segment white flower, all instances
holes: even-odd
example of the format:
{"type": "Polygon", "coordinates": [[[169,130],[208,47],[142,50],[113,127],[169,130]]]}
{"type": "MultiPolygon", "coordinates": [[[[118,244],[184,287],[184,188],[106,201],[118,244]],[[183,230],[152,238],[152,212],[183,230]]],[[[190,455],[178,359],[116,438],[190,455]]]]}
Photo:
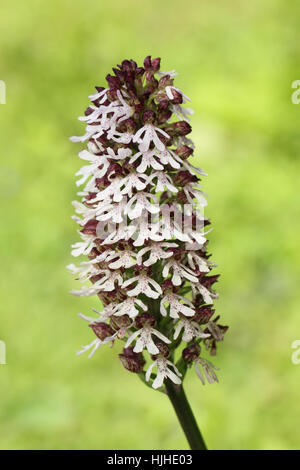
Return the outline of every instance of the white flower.
{"type": "Polygon", "coordinates": [[[202,207],[204,207],[207,205],[207,201],[203,195],[204,194],[201,190],[193,188],[193,184],[191,183],[187,183],[183,188],[183,190],[190,204],[194,204],[194,198],[196,199],[198,204],[202,207]]]}
{"type": "Polygon", "coordinates": [[[171,192],[173,193],[177,193],[179,191],[178,190],[174,185],[171,177],[164,172],[162,171],[155,171],[150,174],[147,180],[147,184],[151,181],[154,185],[153,180],[153,179],[157,179],[155,191],[160,192],[164,191],[165,188],[171,192]]]}
{"type": "Polygon", "coordinates": [[[112,148],[108,147],[106,150],[109,158],[111,158],[117,160],[123,160],[129,157],[132,153],[131,149],[127,148],[119,148],[116,154],[112,148]]]}
{"type": "Polygon", "coordinates": [[[104,203],[106,202],[100,202],[96,211],[96,219],[102,221],[111,221],[115,223],[119,223],[123,222],[124,217],[123,219],[124,212],[128,204],[126,198],[123,198],[120,202],[116,203],[110,202],[104,203]]]}
{"type": "Polygon", "coordinates": [[[146,183],[147,175],[143,174],[139,174],[135,172],[132,172],[122,180],[121,190],[121,194],[130,196],[131,197],[133,193],[133,189],[140,191],[146,188],[146,183]]]}
{"type": "Polygon", "coordinates": [[[134,227],[128,226],[126,221],[122,221],[124,222],[119,223],[117,227],[115,229],[108,233],[108,234],[103,241],[103,244],[112,244],[116,243],[121,240],[124,241],[128,241],[134,231],[134,227]]]}
{"type": "Polygon", "coordinates": [[[197,244],[198,248],[203,246],[206,242],[207,240],[204,236],[211,231],[211,229],[205,232],[202,231],[202,228],[197,230],[197,226],[195,231],[191,223],[189,226],[186,222],[184,229],[185,233],[188,237],[189,241],[194,240],[198,245],[197,244]]]}
{"type": "Polygon", "coordinates": [[[96,197],[94,198],[89,201],[93,203],[97,201],[106,201],[111,199],[111,197],[114,202],[119,202],[123,199],[123,195],[120,189],[123,183],[123,181],[122,177],[116,177],[111,183],[110,185],[103,190],[98,192],[96,197]]]}
{"type": "Polygon", "coordinates": [[[133,134],[129,132],[118,132],[115,127],[114,125],[108,132],[107,135],[107,139],[112,140],[119,143],[128,144],[130,143],[133,137],[133,134]]]}
{"type": "Polygon", "coordinates": [[[174,238],[184,242],[192,243],[192,239],[187,232],[186,228],[183,223],[184,221],[184,215],[182,211],[174,204],[164,204],[160,206],[161,212],[161,217],[159,221],[159,233],[161,233],[163,240],[168,240],[174,238]]]}
{"type": "Polygon", "coordinates": [[[173,252],[165,251],[164,252],[163,248],[174,248],[178,246],[176,243],[169,243],[165,242],[159,243],[160,242],[156,243],[153,243],[143,248],[138,252],[137,259],[138,264],[144,264],[145,266],[149,266],[153,264],[157,261],[161,259],[165,259],[171,257],[173,254],[173,252]],[[150,251],[150,255],[147,260],[143,262],[143,256],[150,251]]]}
{"type": "Polygon", "coordinates": [[[139,313],[139,311],[137,307],[136,309],[136,305],[141,308],[144,310],[142,311],[147,311],[148,307],[139,299],[135,297],[130,297],[118,304],[116,304],[113,310],[113,314],[116,316],[128,315],[131,318],[135,318],[139,313]]]}
{"type": "Polygon", "coordinates": [[[65,267],[73,274],[76,275],[76,279],[78,280],[85,281],[89,279],[89,278],[98,274],[99,270],[98,268],[93,265],[87,265],[87,263],[81,263],[81,265],[77,267],[73,264],[69,264],[69,265],[65,267]]]}
{"type": "Polygon", "coordinates": [[[123,279],[120,273],[116,271],[113,272],[107,269],[101,270],[98,271],[98,275],[103,273],[103,276],[90,287],[84,287],[80,290],[72,290],[71,293],[77,296],[91,296],[96,294],[102,291],[109,292],[115,290],[115,283],[117,283],[120,287],[123,283],[123,279]]]}
{"type": "Polygon", "coordinates": [[[95,155],[91,153],[86,150],[84,150],[79,153],[79,157],[84,160],[90,161],[90,164],[82,167],[76,174],[76,176],[82,176],[76,183],[77,186],[79,186],[85,182],[90,176],[95,175],[99,178],[101,178],[105,175],[110,164],[109,160],[108,160],[106,155],[95,155]]]}
{"type": "Polygon", "coordinates": [[[195,361],[195,365],[194,365],[197,376],[199,377],[203,385],[205,385],[205,379],[202,373],[200,366],[202,366],[203,371],[208,383],[218,382],[218,379],[216,374],[213,370],[218,370],[220,369],[215,366],[211,363],[211,362],[204,358],[197,358],[195,361]]]}
{"type": "Polygon", "coordinates": [[[120,111],[119,112],[119,116],[123,116],[119,119],[118,118],[118,123],[122,122],[122,121],[130,118],[134,113],[134,108],[128,105],[128,104],[124,99],[120,91],[118,89],[117,94],[118,98],[122,105],[122,107],[120,111]]]}
{"type": "Polygon", "coordinates": [[[154,157],[154,155],[158,155],[156,150],[148,150],[144,152],[138,152],[131,157],[130,162],[130,163],[134,163],[140,156],[142,156],[141,161],[137,169],[138,172],[143,173],[148,169],[148,167],[152,168],[156,170],[163,170],[164,166],[159,163],[154,157]]]}
{"type": "Polygon", "coordinates": [[[142,152],[146,152],[149,148],[152,141],[158,150],[164,150],[165,146],[159,138],[157,132],[163,135],[167,138],[169,138],[169,136],[166,132],[161,129],[150,124],[146,124],[146,125],[139,129],[136,133],[133,138],[133,142],[139,142],[139,150],[142,152]],[[143,133],[144,137],[142,138],[143,133]]]}
{"type": "Polygon", "coordinates": [[[99,116],[97,119],[101,118],[101,127],[103,130],[107,130],[126,119],[132,116],[134,112],[134,108],[128,105],[122,96],[121,92],[118,89],[117,94],[119,101],[112,101],[109,105],[105,106],[101,106],[97,109],[99,109],[99,116]]]}
{"type": "Polygon", "coordinates": [[[112,272],[108,270],[104,270],[104,276],[98,281],[93,286],[103,291],[113,291],[115,288],[115,283],[116,283],[120,286],[122,285],[123,281],[123,279],[120,273],[116,271],[112,272]]]}
{"type": "Polygon", "coordinates": [[[152,334],[167,344],[171,344],[171,341],[161,333],[153,328],[149,326],[144,326],[144,327],[135,332],[131,334],[127,341],[125,346],[126,348],[135,340],[137,341],[133,350],[136,353],[140,353],[146,348],[149,354],[159,354],[159,350],[152,339],[152,334]]]}
{"type": "Polygon", "coordinates": [[[188,117],[194,114],[194,113],[193,109],[185,107],[182,106],[178,104],[176,105],[173,104],[171,107],[172,113],[173,111],[180,120],[184,120],[188,122],[190,122],[190,117],[188,117]]]}
{"type": "Polygon", "coordinates": [[[152,224],[148,222],[147,217],[143,216],[139,218],[132,221],[128,227],[131,239],[135,239],[134,246],[138,247],[144,245],[146,241],[150,240],[158,242],[162,241],[164,239],[160,232],[160,227],[159,223],[152,223],[152,224]]]}
{"type": "Polygon", "coordinates": [[[169,303],[170,309],[169,314],[171,318],[175,318],[175,319],[179,318],[180,313],[186,316],[194,316],[195,312],[194,307],[191,301],[186,298],[171,292],[170,292],[165,295],[161,301],[160,307],[160,311],[163,316],[167,316],[167,311],[165,305],[169,303]]]}
{"type": "Polygon", "coordinates": [[[161,162],[165,165],[170,165],[172,168],[179,169],[182,162],[182,161],[178,155],[174,152],[173,151],[166,148],[165,149],[159,152],[159,157],[161,162]]]}
{"type": "Polygon", "coordinates": [[[86,133],[82,136],[74,136],[70,137],[70,140],[75,143],[78,142],[83,142],[89,139],[95,134],[98,129],[99,131],[99,126],[86,126],[86,133]]]}
{"type": "Polygon", "coordinates": [[[81,313],[78,314],[78,316],[89,323],[105,322],[110,316],[114,315],[114,310],[118,304],[114,302],[113,302],[109,304],[100,312],[95,309],[92,310],[99,315],[98,318],[89,317],[81,313]]]}
{"type": "Polygon", "coordinates": [[[87,345],[82,347],[82,349],[77,352],[76,355],[78,356],[84,353],[90,349],[93,348],[91,353],[89,354],[88,358],[90,358],[95,354],[96,350],[100,348],[103,345],[115,340],[117,336],[117,331],[115,334],[111,336],[104,339],[105,340],[99,340],[101,339],[97,338],[87,345]]]}
{"type": "Polygon", "coordinates": [[[197,284],[193,283],[191,283],[192,291],[194,296],[195,296],[197,295],[197,291],[202,295],[203,299],[206,304],[213,304],[213,298],[217,298],[218,297],[217,294],[212,294],[208,289],[198,282],[197,284]]]}
{"type": "Polygon", "coordinates": [[[201,272],[208,272],[210,271],[209,266],[209,262],[205,259],[201,257],[194,251],[188,251],[188,256],[187,254],[188,262],[189,266],[193,269],[197,269],[201,272]]]}
{"type": "Polygon", "coordinates": [[[183,376],[178,370],[174,364],[170,361],[163,357],[159,357],[148,367],[146,374],[146,381],[150,380],[151,373],[154,366],[157,366],[157,372],[155,380],[153,381],[152,388],[156,389],[162,386],[165,378],[167,377],[174,383],[180,385],[182,380],[178,377],[183,376]],[[175,371],[175,373],[171,370],[168,366],[172,367],[175,371]]]}
{"type": "Polygon", "coordinates": [[[124,250],[119,252],[113,251],[107,256],[106,261],[108,264],[109,262],[108,267],[111,269],[118,269],[122,267],[127,268],[125,269],[129,268],[135,264],[136,264],[136,259],[135,261],[136,254],[133,252],[128,250],[124,250]]]}
{"type": "Polygon", "coordinates": [[[182,338],[183,341],[188,342],[192,341],[192,339],[196,337],[198,338],[202,338],[202,339],[210,337],[210,334],[205,334],[197,323],[191,320],[183,319],[181,319],[178,323],[175,329],[174,335],[174,339],[177,339],[179,335],[181,332],[182,328],[184,328],[184,332],[182,338]]]}
{"type": "Polygon", "coordinates": [[[155,214],[159,212],[160,210],[159,206],[157,202],[157,198],[151,193],[140,192],[134,195],[129,201],[126,206],[124,213],[128,215],[131,220],[132,220],[141,216],[144,210],[150,213],[155,214]],[[154,203],[151,202],[153,199],[154,203]]]}
{"type": "Polygon", "coordinates": [[[75,209],[75,212],[80,215],[83,216],[83,219],[79,219],[78,222],[81,225],[85,225],[85,223],[89,220],[94,218],[96,214],[96,210],[94,208],[88,207],[86,205],[79,202],[75,200],[76,201],[72,201],[72,204],[75,209]]]}
{"type": "Polygon", "coordinates": [[[187,267],[179,263],[175,260],[169,260],[165,265],[162,274],[164,278],[168,277],[170,269],[173,271],[172,280],[173,285],[178,286],[182,285],[183,279],[185,279],[192,282],[197,282],[197,278],[191,270],[187,267]]]}
{"type": "Polygon", "coordinates": [[[166,72],[160,71],[156,72],[158,76],[162,77],[168,75],[172,78],[173,77],[175,77],[179,74],[174,70],[166,72]]]}
{"type": "Polygon", "coordinates": [[[141,274],[125,281],[122,285],[123,289],[136,282],[136,286],[131,290],[126,293],[131,297],[139,295],[141,293],[142,293],[151,298],[156,299],[163,293],[160,286],[156,281],[149,277],[145,274],[141,274]]]}
{"type": "Polygon", "coordinates": [[[108,88],[98,92],[99,91],[92,93],[94,94],[89,95],[90,100],[93,101],[98,100],[96,99],[102,98],[100,102],[100,104],[102,104],[106,101],[107,97],[106,98],[106,93],[109,89],[108,88]]]}
{"type": "Polygon", "coordinates": [[[79,234],[82,240],[82,242],[78,242],[72,245],[72,249],[71,254],[72,256],[77,257],[81,255],[88,255],[95,246],[94,239],[95,237],[91,235],[85,234],[81,232],[79,232],[79,234]]]}
{"type": "Polygon", "coordinates": [[[89,265],[98,264],[101,262],[106,262],[106,260],[110,254],[114,253],[114,250],[106,250],[99,255],[92,259],[88,261],[80,263],[83,265],[89,265]]]}

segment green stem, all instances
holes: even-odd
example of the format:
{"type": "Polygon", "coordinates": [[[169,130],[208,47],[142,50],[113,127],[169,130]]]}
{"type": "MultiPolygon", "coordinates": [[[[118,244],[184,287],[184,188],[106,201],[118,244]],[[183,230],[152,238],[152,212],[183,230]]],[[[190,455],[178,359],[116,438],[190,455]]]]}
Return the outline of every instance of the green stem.
{"type": "Polygon", "coordinates": [[[181,426],[184,432],[191,449],[194,450],[207,450],[205,443],[201,434],[194,416],[188,401],[185,394],[183,387],[174,384],[168,378],[165,383],[167,394],[172,404],[177,416],[181,426]]]}

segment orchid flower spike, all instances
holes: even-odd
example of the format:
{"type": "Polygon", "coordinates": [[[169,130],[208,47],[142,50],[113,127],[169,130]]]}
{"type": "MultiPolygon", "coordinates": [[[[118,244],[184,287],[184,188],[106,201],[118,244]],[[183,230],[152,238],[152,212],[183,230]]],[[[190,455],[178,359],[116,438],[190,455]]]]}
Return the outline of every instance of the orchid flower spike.
{"type": "Polygon", "coordinates": [[[88,322],[95,338],[77,354],[89,352],[89,358],[102,346],[113,345],[115,341],[124,341],[124,348],[119,357],[122,364],[128,371],[138,374],[146,384],[163,391],[167,380],[180,387],[188,367],[194,364],[195,371],[203,384],[217,382],[216,368],[207,358],[200,356],[203,349],[215,356],[217,343],[222,340],[227,328],[219,324],[212,304],[218,296],[213,287],[219,276],[210,273],[214,266],[207,251],[206,226],[210,224],[203,211],[207,201],[199,183],[204,171],[190,164],[187,159],[195,152],[192,141],[187,137],[191,131],[190,120],[191,110],[183,106],[189,98],[174,85],[175,72],[160,72],[160,58],[152,59],[149,55],[141,68],[132,60],[125,60],[113,70],[114,75],[107,75],[107,87],[98,86],[90,97],[91,103],[80,120],[86,124],[84,136],[70,138],[74,142],[86,143],[86,148],[80,151],[79,156],[86,163],[78,172],[79,200],[72,202],[77,215],[73,217],[79,226],[80,240],[72,245],[73,257],[85,257],[78,267],[72,264],[68,268],[80,281],[89,283],[73,293],[80,296],[97,296],[104,308],[94,318],[80,313],[81,318],[88,322]]]}

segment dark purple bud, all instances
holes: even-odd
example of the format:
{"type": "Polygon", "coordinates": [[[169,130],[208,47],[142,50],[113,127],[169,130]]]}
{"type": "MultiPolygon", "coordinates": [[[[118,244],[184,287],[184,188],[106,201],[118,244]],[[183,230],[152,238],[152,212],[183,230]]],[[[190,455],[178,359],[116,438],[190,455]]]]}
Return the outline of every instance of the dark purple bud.
{"type": "Polygon", "coordinates": [[[189,202],[185,193],[183,190],[181,190],[177,193],[176,198],[176,200],[181,204],[188,204],[189,202]]]}
{"type": "Polygon", "coordinates": [[[128,72],[135,71],[137,67],[137,63],[132,60],[123,60],[121,66],[119,67],[123,70],[121,71],[128,72]]]}
{"type": "Polygon", "coordinates": [[[167,358],[169,357],[170,351],[168,347],[165,343],[160,342],[156,342],[155,344],[159,350],[159,353],[151,356],[153,360],[160,356],[167,358]]]}
{"type": "Polygon", "coordinates": [[[165,130],[165,131],[171,135],[180,136],[184,136],[190,133],[192,129],[189,123],[185,121],[180,121],[173,123],[166,127],[165,130]]]}
{"type": "Polygon", "coordinates": [[[120,89],[122,84],[121,83],[119,79],[119,78],[116,77],[109,74],[106,77],[106,79],[110,88],[113,89],[115,88],[120,89]]]}
{"type": "Polygon", "coordinates": [[[121,361],[121,362],[125,369],[131,372],[136,373],[142,372],[145,361],[142,354],[140,353],[134,353],[133,351],[133,347],[123,348],[123,353],[118,355],[121,361]]]}
{"type": "Polygon", "coordinates": [[[173,96],[172,100],[171,100],[173,104],[178,105],[176,104],[181,104],[183,101],[183,97],[181,93],[176,90],[172,89],[171,88],[171,92],[173,96]]]}
{"type": "Polygon", "coordinates": [[[110,317],[110,325],[116,330],[120,329],[121,328],[129,326],[131,323],[131,321],[128,315],[117,316],[113,315],[111,316],[110,317]]]}
{"type": "Polygon", "coordinates": [[[106,177],[108,178],[108,181],[112,181],[112,179],[119,175],[122,175],[122,167],[117,163],[111,163],[107,171],[106,177]]]}
{"type": "Polygon", "coordinates": [[[96,336],[102,341],[108,337],[113,335],[115,333],[111,326],[103,322],[97,322],[95,323],[89,324],[89,327],[91,327],[96,336]]]}
{"type": "Polygon", "coordinates": [[[117,88],[113,88],[109,90],[106,93],[106,95],[109,101],[112,102],[118,100],[118,96],[117,93],[118,89],[117,88]]]}
{"type": "Polygon", "coordinates": [[[224,334],[226,331],[227,330],[223,331],[223,329],[221,327],[214,322],[209,322],[208,325],[207,329],[205,331],[209,332],[216,341],[222,341],[224,337],[224,334]]]}
{"type": "Polygon", "coordinates": [[[169,290],[173,291],[174,287],[172,282],[171,279],[169,279],[165,280],[162,284],[161,287],[164,292],[167,290],[169,290]]]}
{"type": "Polygon", "coordinates": [[[150,268],[148,268],[141,264],[136,264],[135,266],[134,264],[133,270],[134,268],[134,273],[137,275],[144,274],[142,273],[147,274],[148,269],[149,270],[151,270],[151,266],[150,268]]]}
{"type": "Polygon", "coordinates": [[[90,107],[88,107],[85,111],[84,113],[86,117],[87,116],[88,116],[93,113],[94,110],[90,107]]]}
{"type": "Polygon", "coordinates": [[[182,358],[183,358],[185,362],[190,363],[194,362],[196,358],[197,359],[199,357],[201,350],[200,346],[197,344],[192,344],[184,349],[182,352],[182,358]]]}
{"type": "Polygon", "coordinates": [[[184,160],[185,160],[193,153],[193,149],[185,145],[178,147],[175,152],[178,156],[184,160]]]}
{"type": "Polygon", "coordinates": [[[189,183],[196,183],[198,182],[198,178],[194,175],[192,175],[189,171],[185,170],[187,171],[181,171],[176,174],[174,180],[175,184],[179,185],[180,186],[184,186],[189,183]]]}
{"type": "Polygon", "coordinates": [[[220,276],[220,274],[216,274],[218,275],[207,276],[203,276],[200,281],[203,286],[209,289],[214,283],[218,281],[218,279],[220,276]]]}
{"type": "Polygon", "coordinates": [[[154,111],[150,110],[146,110],[143,114],[142,116],[142,120],[143,124],[154,124],[156,119],[156,116],[154,111]]]}
{"type": "Polygon", "coordinates": [[[145,94],[145,95],[152,94],[158,87],[158,81],[152,76],[151,80],[148,83],[146,87],[145,94]]]}
{"type": "Polygon", "coordinates": [[[125,72],[124,77],[124,79],[125,83],[126,81],[127,87],[131,87],[129,88],[136,93],[136,91],[134,87],[133,88],[135,78],[135,74],[133,71],[132,71],[125,72]]]}
{"type": "Polygon", "coordinates": [[[138,128],[137,124],[136,123],[132,117],[121,122],[119,126],[118,124],[118,129],[120,129],[120,131],[125,132],[123,131],[133,134],[135,134],[138,128]]]}
{"type": "Polygon", "coordinates": [[[135,327],[139,329],[145,326],[147,326],[154,327],[156,324],[156,318],[151,315],[145,312],[135,318],[135,327]]]}
{"type": "Polygon", "coordinates": [[[204,324],[208,322],[213,315],[215,311],[212,307],[208,306],[203,306],[197,309],[196,308],[196,313],[194,317],[193,316],[193,320],[200,324],[204,324]]]}
{"type": "Polygon", "coordinates": [[[113,68],[113,70],[116,76],[120,82],[120,83],[124,83],[125,79],[125,73],[122,71],[116,68],[113,68]]]}
{"type": "Polygon", "coordinates": [[[181,260],[185,255],[186,254],[186,250],[182,248],[170,248],[166,250],[169,251],[173,253],[173,255],[172,257],[177,261],[181,260]]]}
{"type": "Polygon", "coordinates": [[[172,111],[171,111],[167,109],[165,110],[158,111],[158,120],[159,124],[165,123],[166,122],[170,119],[172,115],[172,111]]]}
{"type": "Polygon", "coordinates": [[[160,67],[160,64],[161,58],[156,58],[152,60],[151,63],[152,70],[155,72],[159,71],[160,67]]]}
{"type": "Polygon", "coordinates": [[[89,220],[84,226],[81,232],[85,234],[96,236],[96,234],[97,226],[99,222],[96,220],[89,220]]]}
{"type": "Polygon", "coordinates": [[[158,107],[158,111],[160,111],[167,110],[169,106],[169,104],[170,104],[168,100],[163,100],[159,102],[158,107]]]}
{"type": "Polygon", "coordinates": [[[135,72],[137,78],[143,75],[145,71],[146,70],[142,67],[138,67],[135,72]]]}
{"type": "Polygon", "coordinates": [[[144,60],[144,67],[146,71],[152,70],[151,69],[151,56],[147,56],[144,60]]]}
{"type": "Polygon", "coordinates": [[[159,87],[160,89],[164,89],[167,86],[172,86],[173,84],[173,79],[171,79],[170,75],[166,75],[160,78],[159,83],[159,87]]]}
{"type": "Polygon", "coordinates": [[[161,194],[160,199],[160,203],[162,204],[166,202],[170,197],[169,193],[166,191],[165,191],[161,194]]]}
{"type": "Polygon", "coordinates": [[[97,142],[104,147],[108,147],[109,145],[110,144],[105,135],[103,135],[98,137],[97,136],[96,142],[97,142]]]}

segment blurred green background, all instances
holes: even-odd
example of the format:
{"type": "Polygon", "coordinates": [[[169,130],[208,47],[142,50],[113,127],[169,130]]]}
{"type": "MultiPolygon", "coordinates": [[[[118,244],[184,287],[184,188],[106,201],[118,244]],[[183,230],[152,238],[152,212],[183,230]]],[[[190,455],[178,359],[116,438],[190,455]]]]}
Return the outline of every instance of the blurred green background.
{"type": "Polygon", "coordinates": [[[86,355],[75,358],[75,351],[93,338],[92,331],[75,315],[81,311],[89,315],[91,307],[100,307],[94,299],[75,299],[67,292],[78,285],[64,269],[71,261],[69,246],[77,240],[70,201],[75,197],[74,173],[82,166],[76,155],[81,147],[70,142],[69,136],[83,134],[83,126],[76,119],[84,110],[94,86],[103,84],[105,75],[124,58],[132,58],[141,63],[145,55],[162,56],[162,70],[176,69],[179,74],[175,83],[192,98],[195,113],[192,122],[197,151],[195,161],[209,173],[204,186],[210,197],[207,213],[214,225],[210,247],[221,274],[217,310],[230,328],[214,362],[220,367],[220,383],[203,387],[191,371],[187,378],[185,388],[209,447],[217,449],[300,449],[299,422],[300,367],[291,363],[291,342],[300,338],[299,161],[300,106],[291,103],[291,82],[300,78],[299,59],[299,2],[290,0],[219,1],[215,0],[161,1],[116,0],[111,3],[97,0],[2,1],[0,18],[1,44],[0,77],[7,85],[7,104],[0,106],[1,152],[0,183],[1,209],[1,268],[0,337],[7,345],[7,365],[0,365],[0,448],[6,449],[186,449],[187,445],[166,397],[145,387],[136,376],[125,371],[117,359],[118,348],[103,348],[89,361],[86,355]]]}

